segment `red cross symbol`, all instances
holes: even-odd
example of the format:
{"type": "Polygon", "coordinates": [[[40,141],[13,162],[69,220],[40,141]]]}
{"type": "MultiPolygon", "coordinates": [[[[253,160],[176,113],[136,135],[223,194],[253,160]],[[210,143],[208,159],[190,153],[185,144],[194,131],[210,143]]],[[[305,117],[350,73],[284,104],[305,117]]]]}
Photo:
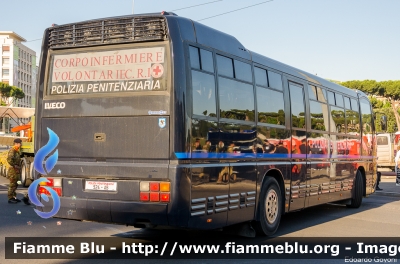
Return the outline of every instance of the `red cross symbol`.
{"type": "Polygon", "coordinates": [[[158,78],[162,76],[163,74],[163,70],[164,72],[163,66],[160,64],[154,64],[152,67],[152,72],[151,74],[153,78],[158,78]]]}

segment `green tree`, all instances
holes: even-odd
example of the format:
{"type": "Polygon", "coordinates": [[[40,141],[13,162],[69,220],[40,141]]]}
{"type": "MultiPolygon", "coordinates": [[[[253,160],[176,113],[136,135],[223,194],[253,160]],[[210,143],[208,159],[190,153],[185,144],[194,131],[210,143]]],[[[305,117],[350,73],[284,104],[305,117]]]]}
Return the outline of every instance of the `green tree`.
{"type": "Polygon", "coordinates": [[[12,89],[10,85],[6,83],[0,82],[0,104],[2,105],[6,105],[7,100],[10,96],[11,90],[12,89]]]}
{"type": "Polygon", "coordinates": [[[7,105],[7,101],[10,104],[14,102],[19,99],[21,99],[25,97],[25,95],[22,89],[18,87],[14,86],[10,86],[10,85],[6,83],[0,82],[0,104],[4,106],[7,105]],[[11,102],[9,102],[8,98],[12,98],[11,102]]]}
{"type": "Polygon", "coordinates": [[[400,129],[400,116],[398,104],[396,100],[400,99],[400,80],[392,81],[393,80],[387,81],[378,82],[374,80],[353,80],[339,83],[340,85],[345,86],[352,89],[356,89],[368,94],[373,108],[373,112],[376,113],[376,128],[377,132],[382,132],[380,124],[380,119],[382,115],[386,115],[388,119],[388,125],[387,132],[392,133],[397,131],[397,129],[400,129]],[[377,99],[370,95],[383,96],[387,98],[386,102],[377,99]]]}

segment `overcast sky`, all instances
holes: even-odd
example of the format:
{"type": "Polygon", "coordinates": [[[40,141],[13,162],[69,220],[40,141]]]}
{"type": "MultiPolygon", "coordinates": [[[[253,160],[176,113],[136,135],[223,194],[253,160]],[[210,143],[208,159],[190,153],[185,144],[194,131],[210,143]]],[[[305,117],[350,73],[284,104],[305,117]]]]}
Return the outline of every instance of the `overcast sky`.
{"type": "Polygon", "coordinates": [[[124,15],[134,13],[149,13],[174,10],[178,15],[195,20],[199,20],[249,6],[256,5],[239,11],[200,21],[206,25],[235,36],[246,48],[271,58],[301,69],[324,78],[341,81],[370,79],[379,81],[390,80],[400,80],[400,0],[275,0],[268,2],[261,0],[226,0],[220,1],[210,0],[69,0],[0,0],[1,17],[0,24],[0,31],[13,31],[27,40],[26,45],[40,54],[41,38],[45,29],[54,23],[63,24],[99,18],[124,15]],[[182,10],[178,9],[213,2],[212,3],[182,10]]]}

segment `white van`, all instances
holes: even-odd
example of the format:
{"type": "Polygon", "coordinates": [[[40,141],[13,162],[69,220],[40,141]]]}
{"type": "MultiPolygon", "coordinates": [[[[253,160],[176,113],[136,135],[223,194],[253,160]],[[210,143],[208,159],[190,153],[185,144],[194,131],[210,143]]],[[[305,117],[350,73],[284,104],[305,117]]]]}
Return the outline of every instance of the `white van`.
{"type": "Polygon", "coordinates": [[[392,170],[394,170],[395,166],[395,162],[394,159],[396,155],[400,136],[400,132],[396,132],[395,134],[385,133],[380,134],[380,133],[376,135],[377,145],[378,168],[388,168],[392,170]]]}

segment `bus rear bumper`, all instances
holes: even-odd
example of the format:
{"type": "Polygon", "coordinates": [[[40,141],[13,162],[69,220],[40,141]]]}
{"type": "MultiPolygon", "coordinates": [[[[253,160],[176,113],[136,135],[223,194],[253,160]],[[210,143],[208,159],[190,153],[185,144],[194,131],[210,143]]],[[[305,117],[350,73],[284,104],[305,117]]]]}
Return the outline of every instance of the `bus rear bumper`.
{"type": "MultiPolygon", "coordinates": [[[[145,223],[152,225],[168,225],[168,221],[167,212],[168,204],[156,203],[133,202],[129,201],[110,200],[88,199],[65,197],[60,197],[60,208],[56,215],[53,216],[56,218],[61,218],[79,220],[85,220],[98,222],[123,224],[132,225],[142,225],[145,223]]],[[[52,207],[51,198],[48,204],[46,203],[45,211],[50,211],[52,207]]],[[[44,207],[38,207],[39,210],[44,207]]]]}

